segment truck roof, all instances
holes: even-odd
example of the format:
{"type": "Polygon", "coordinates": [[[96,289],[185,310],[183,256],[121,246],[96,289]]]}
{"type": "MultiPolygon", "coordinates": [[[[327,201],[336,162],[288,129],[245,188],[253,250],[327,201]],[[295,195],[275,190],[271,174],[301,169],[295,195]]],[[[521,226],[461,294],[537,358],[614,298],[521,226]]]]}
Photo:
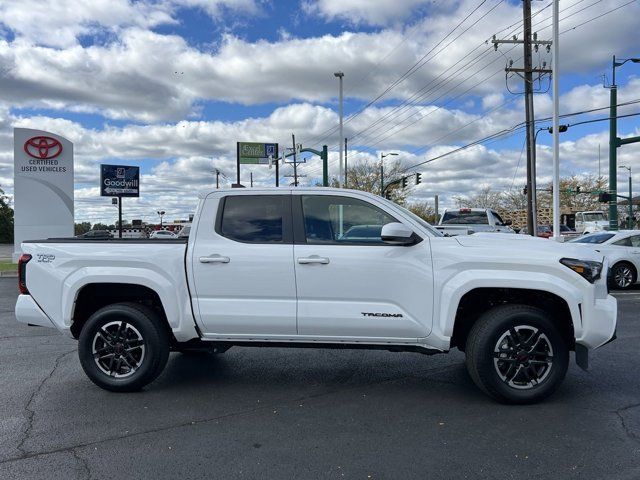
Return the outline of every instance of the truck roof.
{"type": "Polygon", "coordinates": [[[264,187],[233,188],[225,188],[204,190],[199,192],[198,197],[199,199],[203,199],[212,194],[227,194],[231,193],[236,194],[246,193],[257,194],[271,194],[275,192],[282,192],[287,191],[291,192],[320,193],[325,193],[329,192],[334,193],[343,193],[347,192],[370,196],[377,196],[373,194],[359,190],[328,187],[292,187],[288,186],[284,187],[264,187]]]}

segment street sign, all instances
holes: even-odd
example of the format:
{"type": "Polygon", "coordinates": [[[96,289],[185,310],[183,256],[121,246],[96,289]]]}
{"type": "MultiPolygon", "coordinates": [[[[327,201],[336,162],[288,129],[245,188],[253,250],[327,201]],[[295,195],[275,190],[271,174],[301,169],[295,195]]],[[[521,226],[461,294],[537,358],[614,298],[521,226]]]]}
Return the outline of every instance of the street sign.
{"type": "Polygon", "coordinates": [[[278,144],[274,143],[239,142],[238,143],[238,156],[240,164],[269,164],[270,158],[273,159],[277,158],[278,152],[278,144]]]}
{"type": "Polygon", "coordinates": [[[100,195],[111,197],[139,197],[139,167],[135,166],[107,165],[101,165],[100,195]]]}

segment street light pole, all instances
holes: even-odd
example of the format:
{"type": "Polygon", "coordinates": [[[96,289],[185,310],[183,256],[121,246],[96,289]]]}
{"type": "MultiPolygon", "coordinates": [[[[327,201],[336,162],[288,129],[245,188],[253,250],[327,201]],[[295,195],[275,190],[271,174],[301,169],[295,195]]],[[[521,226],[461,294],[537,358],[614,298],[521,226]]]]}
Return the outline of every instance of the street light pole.
{"type": "Polygon", "coordinates": [[[335,77],[339,78],[339,139],[338,143],[339,155],[339,170],[338,185],[341,189],[343,180],[343,148],[342,146],[344,137],[343,134],[343,81],[344,73],[340,71],[333,73],[335,77]]]}
{"type": "Polygon", "coordinates": [[[166,212],[162,210],[157,211],[157,213],[160,217],[160,230],[162,230],[163,226],[163,217],[166,212]]]}
{"type": "Polygon", "coordinates": [[[610,196],[609,203],[609,222],[610,230],[618,230],[617,193],[617,148],[621,145],[617,135],[617,86],[615,76],[616,72],[616,68],[621,66],[630,61],[634,63],[640,63],[640,58],[630,58],[620,61],[616,61],[615,55],[613,55],[612,68],[612,83],[610,87],[610,129],[609,152],[609,192],[610,196]]]}
{"type": "Polygon", "coordinates": [[[632,180],[632,174],[630,166],[621,165],[617,168],[623,168],[628,170],[629,174],[628,180],[629,184],[629,194],[628,198],[629,204],[628,213],[627,226],[628,230],[633,228],[633,211],[632,180]]]}
{"type": "Polygon", "coordinates": [[[386,154],[381,152],[380,165],[380,196],[384,197],[384,166],[383,159],[388,156],[396,156],[399,154],[394,152],[388,153],[386,154]]]}

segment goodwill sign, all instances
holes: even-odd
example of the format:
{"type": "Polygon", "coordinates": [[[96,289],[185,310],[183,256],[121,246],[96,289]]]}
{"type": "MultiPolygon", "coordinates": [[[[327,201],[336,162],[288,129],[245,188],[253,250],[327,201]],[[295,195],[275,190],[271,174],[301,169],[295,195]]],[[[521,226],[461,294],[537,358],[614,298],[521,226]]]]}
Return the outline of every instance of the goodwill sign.
{"type": "Polygon", "coordinates": [[[139,197],[139,167],[135,166],[101,165],[101,179],[100,192],[101,196],[118,197],[139,197]]]}

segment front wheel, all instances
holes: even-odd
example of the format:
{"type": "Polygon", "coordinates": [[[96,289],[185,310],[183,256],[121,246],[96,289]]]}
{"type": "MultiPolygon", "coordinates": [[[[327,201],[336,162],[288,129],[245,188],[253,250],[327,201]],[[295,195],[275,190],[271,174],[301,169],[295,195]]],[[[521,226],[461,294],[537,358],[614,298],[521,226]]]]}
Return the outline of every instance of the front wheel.
{"type": "Polygon", "coordinates": [[[494,308],[483,314],[470,331],[466,344],[466,365],[474,383],[490,396],[503,403],[526,404],[538,402],[552,394],[562,382],[568,369],[569,349],[557,328],[544,311],[525,305],[502,305],[494,308]]]}
{"type": "Polygon", "coordinates": [[[610,281],[613,287],[622,290],[629,289],[636,281],[636,272],[633,266],[626,262],[620,262],[612,267],[611,272],[610,281]]]}
{"type": "Polygon", "coordinates": [[[81,365],[88,377],[97,385],[107,390],[120,392],[137,391],[157,378],[167,363],[169,352],[169,338],[167,330],[158,316],[152,309],[133,303],[121,303],[106,306],[94,313],[82,328],[79,338],[78,352],[81,365]]]}

